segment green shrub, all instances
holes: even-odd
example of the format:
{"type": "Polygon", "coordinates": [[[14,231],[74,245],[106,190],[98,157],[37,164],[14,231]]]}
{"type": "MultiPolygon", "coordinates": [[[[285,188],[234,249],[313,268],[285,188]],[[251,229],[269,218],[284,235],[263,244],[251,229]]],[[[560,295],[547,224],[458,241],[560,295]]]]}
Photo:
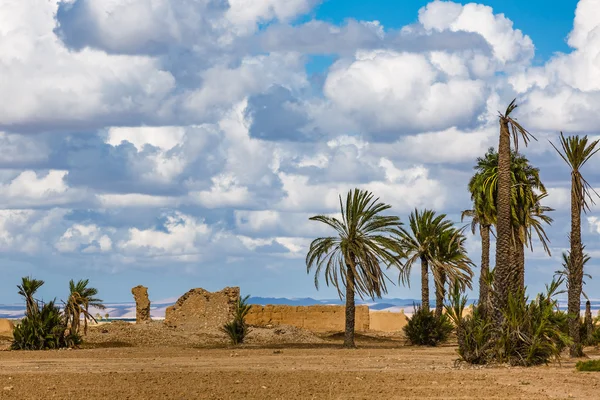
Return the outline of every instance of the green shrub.
{"type": "Polygon", "coordinates": [[[459,346],[458,352],[463,361],[473,364],[486,364],[493,356],[494,343],[492,339],[493,325],[489,320],[484,317],[479,308],[474,308],[473,314],[463,318],[460,324],[457,328],[457,338],[459,346]]]}
{"type": "Polygon", "coordinates": [[[589,360],[587,361],[581,361],[577,362],[576,367],[577,371],[600,371],[600,360],[589,360]]]}
{"type": "Polygon", "coordinates": [[[553,281],[547,289],[547,293],[538,295],[530,304],[524,293],[510,294],[507,307],[503,312],[503,322],[498,331],[493,334],[497,338],[495,360],[501,362],[507,362],[513,365],[531,366],[548,363],[551,359],[559,357],[562,350],[572,342],[567,333],[567,315],[559,310],[557,301],[552,298],[556,293],[561,282],[553,281]]]}
{"type": "Polygon", "coordinates": [[[221,329],[229,336],[231,343],[235,345],[243,343],[246,336],[249,332],[249,329],[245,321],[246,316],[250,310],[251,306],[247,302],[249,295],[239,299],[236,308],[234,318],[233,320],[225,324],[221,329]]]}
{"type": "Polygon", "coordinates": [[[18,325],[14,328],[11,349],[16,350],[35,350],[54,349],[74,346],[80,344],[82,339],[77,335],[66,335],[67,327],[59,309],[52,300],[50,303],[44,304],[40,310],[35,309],[25,316],[18,325]]]}
{"type": "Polygon", "coordinates": [[[448,316],[443,314],[439,317],[435,316],[434,312],[423,308],[420,305],[415,307],[412,317],[408,318],[408,323],[403,329],[404,333],[411,344],[415,345],[436,346],[446,341],[454,328],[448,316]]]}
{"type": "Polygon", "coordinates": [[[492,325],[490,321],[485,318],[480,308],[474,305],[472,314],[463,317],[464,312],[467,301],[467,296],[462,293],[458,285],[453,285],[448,296],[448,303],[445,305],[446,313],[455,325],[458,344],[458,352],[462,360],[472,364],[485,364],[490,358],[493,347],[492,336],[492,325]]]}

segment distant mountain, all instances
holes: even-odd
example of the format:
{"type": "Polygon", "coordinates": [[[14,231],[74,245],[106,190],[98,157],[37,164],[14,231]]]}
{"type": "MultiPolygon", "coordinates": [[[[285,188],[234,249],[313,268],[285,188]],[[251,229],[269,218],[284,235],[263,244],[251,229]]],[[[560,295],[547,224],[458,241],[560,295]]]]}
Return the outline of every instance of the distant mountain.
{"type": "MultiPolygon", "coordinates": [[[[339,299],[287,298],[255,297],[249,297],[248,304],[263,305],[282,305],[299,306],[322,305],[342,305],[345,303],[339,299]]],[[[412,314],[413,305],[421,301],[414,299],[383,298],[374,300],[368,299],[363,300],[357,299],[356,303],[362,305],[367,305],[371,310],[378,311],[390,311],[397,312],[404,311],[408,314],[412,314]]],[[[105,303],[107,310],[90,310],[93,315],[99,314],[103,317],[108,313],[110,319],[135,319],[135,303],[131,302],[129,303],[105,303]]],[[[0,305],[0,318],[18,319],[23,317],[25,309],[24,304],[0,305]]],[[[157,319],[164,318],[166,309],[175,303],[175,299],[171,298],[151,303],[151,317],[157,319]]],[[[600,308],[600,300],[592,300],[592,308],[595,316],[600,308]]],[[[566,301],[560,301],[560,305],[562,309],[566,309],[566,301]]],[[[582,311],[585,306],[582,302],[582,311]]],[[[432,302],[432,306],[435,306],[435,302],[432,302]]]]}

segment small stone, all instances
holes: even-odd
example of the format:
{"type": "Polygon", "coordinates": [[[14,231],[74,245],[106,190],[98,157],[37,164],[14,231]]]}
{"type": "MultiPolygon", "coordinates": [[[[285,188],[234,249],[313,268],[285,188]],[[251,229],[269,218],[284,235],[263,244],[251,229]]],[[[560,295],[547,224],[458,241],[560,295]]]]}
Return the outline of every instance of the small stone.
{"type": "Polygon", "coordinates": [[[2,389],[5,391],[10,391],[14,389],[14,386],[6,386],[2,389]]]}

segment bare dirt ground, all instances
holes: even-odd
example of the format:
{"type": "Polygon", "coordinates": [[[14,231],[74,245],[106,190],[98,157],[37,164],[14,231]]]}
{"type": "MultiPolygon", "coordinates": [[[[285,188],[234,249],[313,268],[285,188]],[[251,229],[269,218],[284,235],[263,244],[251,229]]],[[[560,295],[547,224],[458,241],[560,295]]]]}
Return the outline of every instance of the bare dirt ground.
{"type": "MultiPolygon", "coordinates": [[[[289,327],[255,330],[255,339],[243,347],[229,347],[217,336],[198,335],[190,332],[168,332],[155,323],[145,327],[112,324],[93,328],[83,349],[33,352],[0,351],[0,399],[359,399],[420,399],[429,398],[452,399],[600,399],[600,373],[582,373],[574,371],[575,360],[564,359],[561,364],[531,368],[509,368],[504,366],[477,368],[456,364],[456,347],[423,348],[407,346],[397,337],[358,337],[359,350],[342,350],[339,334],[321,338],[310,333],[289,327]]],[[[599,350],[586,349],[591,358],[600,358],[599,350]]]]}

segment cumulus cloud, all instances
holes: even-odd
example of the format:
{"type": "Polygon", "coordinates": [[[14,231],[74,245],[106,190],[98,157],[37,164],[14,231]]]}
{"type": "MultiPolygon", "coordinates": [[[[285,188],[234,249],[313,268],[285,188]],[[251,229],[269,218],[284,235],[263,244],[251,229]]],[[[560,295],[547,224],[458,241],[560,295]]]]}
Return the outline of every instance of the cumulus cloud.
{"type": "Polygon", "coordinates": [[[87,225],[75,224],[64,232],[55,245],[56,249],[62,252],[71,252],[80,251],[85,253],[108,252],[112,250],[112,240],[107,234],[103,234],[101,230],[95,225],[87,225]]]}
{"type": "Polygon", "coordinates": [[[452,2],[436,0],[419,10],[419,21],[426,29],[440,32],[448,30],[454,32],[459,31],[472,32],[481,35],[492,47],[494,58],[504,65],[517,62],[526,63],[534,56],[534,45],[530,38],[518,29],[513,29],[513,22],[502,14],[494,14],[492,7],[474,3],[463,5],[452,2]]]}
{"type": "MultiPolygon", "coordinates": [[[[509,17],[483,5],[433,1],[423,7],[412,25],[386,26],[376,20],[348,20],[339,24],[299,16],[311,15],[319,0],[73,0],[57,1],[8,0],[0,3],[0,147],[0,248],[6,258],[39,256],[50,263],[69,265],[68,260],[87,260],[115,272],[124,265],[180,268],[187,273],[211,268],[210,283],[218,274],[259,286],[283,273],[304,275],[302,260],[311,238],[331,233],[324,227],[307,219],[314,214],[339,212],[338,195],[356,187],[370,190],[404,219],[414,207],[430,207],[454,217],[470,203],[465,189],[475,159],[497,143],[497,113],[516,95],[521,106],[514,112],[541,140],[526,152],[534,165],[540,166],[550,192],[547,204],[559,210],[569,209],[569,175],[554,174],[561,160],[547,157],[551,149],[544,141],[558,130],[598,132],[597,116],[600,92],[598,0],[580,0],[568,42],[573,51],[556,55],[542,65],[531,66],[535,48],[524,27],[515,27],[509,17]],[[313,55],[325,55],[333,61],[314,74],[307,65],[313,55]]],[[[554,227],[550,235],[564,240],[565,231],[554,227]]],[[[590,164],[588,178],[595,186],[598,177],[590,164]]],[[[565,211],[557,211],[556,220],[564,227],[565,211]]],[[[590,216],[590,233],[599,223],[590,216]]],[[[476,252],[479,244],[472,242],[469,248],[476,252]]]]}
{"type": "Polygon", "coordinates": [[[20,173],[9,182],[0,185],[0,204],[5,207],[22,208],[41,206],[47,207],[51,206],[64,205],[81,201],[85,196],[85,192],[75,189],[69,188],[64,179],[68,172],[67,171],[53,170],[39,174],[35,171],[28,170],[20,173]]]}
{"type": "Polygon", "coordinates": [[[525,100],[523,110],[529,123],[536,128],[546,130],[560,130],[574,132],[585,131],[598,132],[597,116],[600,109],[598,105],[600,100],[600,22],[593,17],[600,12],[600,3],[596,0],[580,0],[577,5],[573,29],[569,34],[567,43],[573,50],[569,53],[558,53],[543,66],[530,68],[510,78],[509,81],[514,89],[522,93],[525,100]]]}
{"type": "Polygon", "coordinates": [[[369,126],[374,130],[401,133],[443,128],[449,126],[469,126],[480,112],[485,101],[486,88],[484,82],[469,77],[468,68],[460,59],[437,53],[429,57],[421,54],[375,51],[357,53],[356,60],[349,64],[339,63],[330,71],[324,86],[324,93],[332,102],[351,117],[361,120],[363,126],[369,126]]]}
{"type": "Polygon", "coordinates": [[[40,131],[55,128],[78,128],[92,129],[100,124],[99,119],[111,120],[126,119],[131,121],[158,108],[158,103],[173,89],[174,79],[168,72],[162,71],[156,61],[150,58],[121,56],[110,56],[103,52],[87,49],[77,53],[68,51],[52,32],[57,5],[56,1],[43,2],[10,0],[0,4],[0,74],[3,78],[0,82],[0,90],[3,94],[0,104],[0,125],[10,129],[16,129],[40,131]]]}

